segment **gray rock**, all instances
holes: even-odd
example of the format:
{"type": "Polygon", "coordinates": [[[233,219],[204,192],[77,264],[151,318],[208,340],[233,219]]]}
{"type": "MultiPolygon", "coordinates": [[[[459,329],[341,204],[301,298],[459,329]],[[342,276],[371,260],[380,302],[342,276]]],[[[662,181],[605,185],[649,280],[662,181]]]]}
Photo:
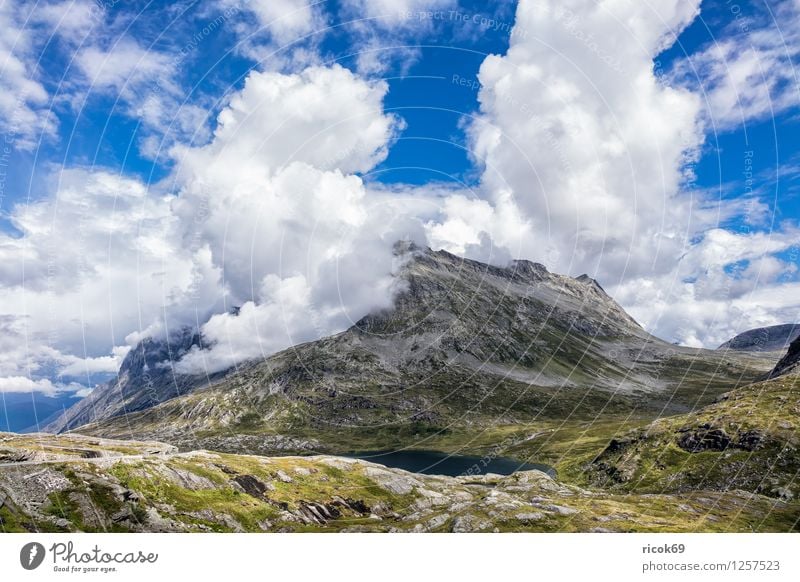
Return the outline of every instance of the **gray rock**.
{"type": "Polygon", "coordinates": [[[420,481],[410,476],[410,474],[405,475],[398,472],[393,472],[373,466],[369,466],[365,468],[365,475],[375,482],[381,487],[395,494],[401,495],[410,494],[415,488],[423,486],[420,481]]]}
{"type": "Polygon", "coordinates": [[[572,515],[578,513],[578,510],[568,507],[554,504],[544,505],[544,509],[564,516],[568,515],[572,515]]]}
{"type": "Polygon", "coordinates": [[[483,531],[492,527],[492,523],[473,514],[465,514],[456,517],[453,521],[451,531],[455,533],[466,533],[483,531]]]}
{"type": "Polygon", "coordinates": [[[276,475],[277,479],[284,483],[292,483],[293,479],[287,474],[283,471],[279,469],[276,473],[276,475]]]}
{"type": "Polygon", "coordinates": [[[514,515],[514,518],[521,522],[533,522],[541,520],[546,517],[544,513],[538,512],[523,512],[514,515]]]}

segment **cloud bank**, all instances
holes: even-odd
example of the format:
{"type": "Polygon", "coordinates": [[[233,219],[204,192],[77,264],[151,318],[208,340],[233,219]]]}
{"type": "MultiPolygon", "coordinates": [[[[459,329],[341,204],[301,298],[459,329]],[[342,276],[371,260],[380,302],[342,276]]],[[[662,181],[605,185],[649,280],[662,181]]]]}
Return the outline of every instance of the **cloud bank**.
{"type": "MultiPolygon", "coordinates": [[[[221,101],[212,131],[204,132],[209,109],[185,102],[178,56],[140,45],[136,40],[90,42],[75,52],[81,88],[117,98],[125,114],[144,123],[157,142],[142,141],[142,148],[170,159],[169,176],[154,183],[102,167],[52,167],[41,198],[12,207],[7,217],[15,232],[0,234],[0,391],[75,391],[116,370],[128,349],[143,337],[163,335],[188,324],[202,332],[209,349],[193,349],[175,368],[182,373],[213,372],[345,329],[371,310],[389,306],[397,289],[394,242],[405,237],[470,257],[501,263],[516,257],[538,260],[559,273],[591,273],[652,332],[669,340],[713,347],[748,327],[796,320],[796,224],[787,221],[771,234],[764,225],[765,206],[756,199],[719,200],[693,186],[694,167],[711,128],[763,116],[769,103],[786,110],[794,99],[784,73],[771,72],[761,89],[741,96],[758,63],[780,69],[783,56],[769,38],[758,35],[750,56],[741,56],[732,40],[702,49],[660,76],[652,63],[698,15],[699,1],[672,0],[656,3],[520,0],[507,53],[487,56],[479,71],[478,111],[465,113],[463,125],[480,180],[472,188],[380,186],[363,178],[382,163],[405,126],[402,119],[384,108],[389,85],[378,78],[388,61],[363,57],[351,69],[322,63],[314,38],[329,20],[319,7],[293,1],[243,3],[225,0],[218,5],[227,10],[243,55],[264,55],[301,37],[295,52],[248,73],[243,84],[221,101]],[[155,98],[150,88],[155,79],[161,88],[155,98]],[[743,226],[725,228],[733,219],[743,226]]],[[[420,3],[412,0],[400,4],[345,2],[343,15],[363,14],[367,19],[349,24],[365,55],[378,55],[395,39],[418,38],[420,19],[408,19],[408,11],[451,8],[451,2],[420,3]]],[[[7,93],[26,96],[16,104],[0,103],[0,113],[15,107],[51,132],[45,86],[20,74],[4,77],[7,93]]],[[[64,34],[78,34],[68,12],[53,11],[64,34]]],[[[12,72],[22,70],[25,42],[7,62],[12,72]]],[[[19,16],[5,7],[0,17],[11,23],[19,16]]]]}

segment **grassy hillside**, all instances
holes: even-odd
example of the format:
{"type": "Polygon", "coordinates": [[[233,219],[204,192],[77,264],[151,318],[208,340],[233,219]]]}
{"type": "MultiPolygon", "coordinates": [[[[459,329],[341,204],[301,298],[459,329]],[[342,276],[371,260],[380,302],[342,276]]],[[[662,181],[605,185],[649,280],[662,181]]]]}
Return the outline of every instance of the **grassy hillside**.
{"type": "Polygon", "coordinates": [[[294,531],[641,531],[646,532],[721,531],[788,531],[796,527],[800,505],[740,492],[725,493],[702,491],[680,496],[615,494],[565,485],[538,471],[520,472],[504,478],[498,475],[450,477],[416,475],[362,461],[328,456],[271,458],[208,452],[175,453],[171,447],[154,443],[109,442],[80,436],[0,435],[0,531],[294,531]]]}
{"type": "Polygon", "coordinates": [[[700,489],[729,490],[738,489],[751,491],[781,499],[795,499],[800,493],[800,376],[789,375],[734,390],[720,397],[717,402],[694,413],[664,418],[611,441],[607,448],[590,463],[584,476],[587,482],[614,490],[658,493],[690,491],[700,489]]]}

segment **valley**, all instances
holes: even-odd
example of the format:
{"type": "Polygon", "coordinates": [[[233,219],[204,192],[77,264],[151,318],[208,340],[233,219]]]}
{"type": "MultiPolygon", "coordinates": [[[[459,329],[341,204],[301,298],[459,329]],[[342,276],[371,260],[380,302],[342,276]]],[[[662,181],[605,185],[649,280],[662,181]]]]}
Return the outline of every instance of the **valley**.
{"type": "MultiPolygon", "coordinates": [[[[534,263],[515,261],[504,269],[401,242],[394,249],[402,264],[394,309],[367,315],[348,330],[213,374],[178,374],[176,364],[188,352],[205,348],[200,334],[186,328],[166,339],[148,338],[128,354],[117,377],[47,424],[50,434],[0,435],[0,517],[5,531],[785,531],[798,530],[800,396],[797,389],[798,340],[784,351],[757,349],[763,333],[755,329],[716,351],[671,345],[645,332],[592,278],[559,276],[534,263]],[[467,458],[475,467],[428,476],[403,470],[427,455],[457,464],[467,458]],[[393,469],[356,456],[387,450],[403,457],[393,469]]],[[[789,342],[791,325],[769,335],[776,346],[789,342]]]]}

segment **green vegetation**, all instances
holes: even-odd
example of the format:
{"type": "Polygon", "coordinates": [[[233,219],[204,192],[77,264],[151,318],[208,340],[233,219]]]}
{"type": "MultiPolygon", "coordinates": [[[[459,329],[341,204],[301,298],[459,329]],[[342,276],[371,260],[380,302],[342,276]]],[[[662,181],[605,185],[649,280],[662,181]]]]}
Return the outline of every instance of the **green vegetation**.
{"type": "MultiPolygon", "coordinates": [[[[800,503],[739,491],[691,491],[679,496],[581,489],[535,471],[499,476],[446,477],[415,475],[359,461],[332,457],[265,457],[199,452],[183,454],[156,454],[96,461],[81,458],[64,463],[28,464],[0,472],[0,492],[21,501],[15,505],[7,502],[0,509],[4,531],[298,531],[632,531],[655,532],[710,531],[791,531],[797,529],[800,503]],[[47,488],[21,485],[31,479],[46,479],[47,488]],[[25,513],[17,509],[22,506],[39,509],[25,513]]],[[[548,451],[555,458],[591,454],[599,445],[599,439],[588,436],[587,428],[576,425],[568,428],[554,426],[530,440],[528,432],[505,426],[473,435],[474,451],[490,446],[501,437],[513,453],[548,451]]],[[[441,436],[442,446],[456,445],[463,435],[456,432],[441,436]]],[[[611,422],[604,430],[614,432],[611,422]]],[[[49,437],[56,442],[66,437],[49,437]]]]}
{"type": "Polygon", "coordinates": [[[735,390],[721,397],[718,402],[693,413],[661,419],[616,439],[592,462],[587,464],[581,477],[586,484],[636,492],[682,492],[700,489],[723,490],[740,489],[782,499],[795,499],[800,493],[800,456],[797,451],[800,446],[800,376],[789,376],[758,383],[735,390]]]}

